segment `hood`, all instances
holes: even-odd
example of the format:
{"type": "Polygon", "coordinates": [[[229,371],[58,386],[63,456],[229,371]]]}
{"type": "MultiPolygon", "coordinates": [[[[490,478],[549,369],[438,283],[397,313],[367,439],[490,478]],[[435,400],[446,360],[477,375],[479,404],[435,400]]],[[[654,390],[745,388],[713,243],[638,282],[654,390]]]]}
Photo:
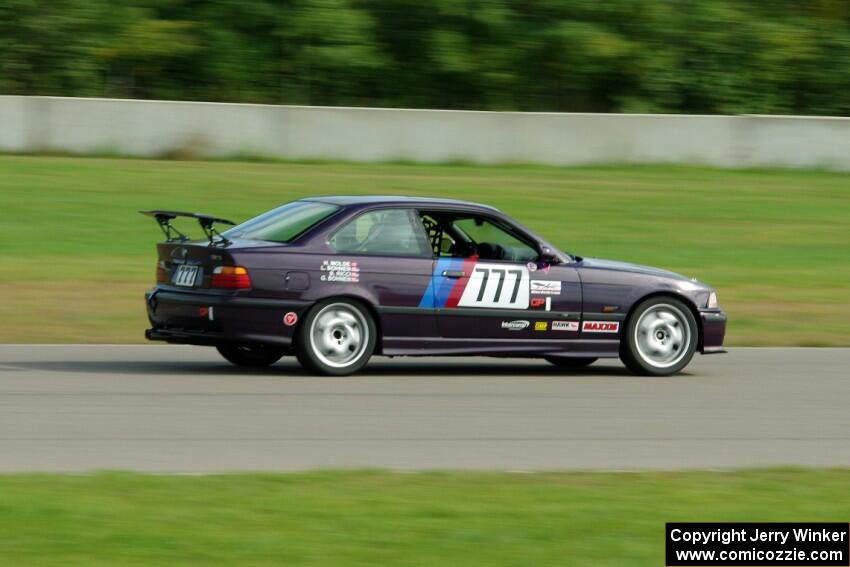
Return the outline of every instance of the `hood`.
{"type": "Polygon", "coordinates": [[[595,258],[583,258],[581,264],[586,267],[636,273],[661,277],[678,280],[692,281],[689,278],[677,273],[653,267],[605,259],[595,258]]]}

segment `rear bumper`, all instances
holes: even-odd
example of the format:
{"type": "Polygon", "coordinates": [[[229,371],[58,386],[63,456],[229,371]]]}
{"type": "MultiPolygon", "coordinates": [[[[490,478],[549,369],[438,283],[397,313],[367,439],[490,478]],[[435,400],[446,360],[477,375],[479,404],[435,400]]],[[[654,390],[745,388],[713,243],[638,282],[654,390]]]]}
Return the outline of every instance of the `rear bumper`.
{"type": "Polygon", "coordinates": [[[145,294],[148,317],[152,328],[145,330],[145,337],[149,340],[181,344],[210,345],[231,342],[272,344],[282,346],[290,345],[297,325],[284,325],[284,315],[290,312],[296,313],[299,319],[308,306],[307,302],[295,300],[264,299],[205,293],[177,291],[156,288],[145,294]]]}
{"type": "Polygon", "coordinates": [[[700,314],[702,322],[703,334],[703,338],[700,350],[702,354],[708,354],[723,353],[727,352],[723,347],[727,318],[725,312],[718,310],[702,310],[700,314]]]}

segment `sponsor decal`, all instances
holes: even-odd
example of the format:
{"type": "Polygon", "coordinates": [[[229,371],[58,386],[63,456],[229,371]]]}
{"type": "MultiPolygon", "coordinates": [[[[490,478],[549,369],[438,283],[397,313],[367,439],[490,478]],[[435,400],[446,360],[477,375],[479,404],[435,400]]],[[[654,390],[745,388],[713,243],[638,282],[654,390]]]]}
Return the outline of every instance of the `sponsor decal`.
{"type": "Polygon", "coordinates": [[[288,326],[292,326],[297,323],[298,317],[295,312],[288,312],[283,316],[283,321],[284,325],[288,326]]]}
{"type": "Polygon", "coordinates": [[[461,259],[457,258],[441,258],[436,262],[431,280],[420,301],[419,307],[428,308],[445,308],[468,307],[511,309],[527,309],[529,305],[529,272],[526,266],[480,263],[474,258],[461,259]],[[463,272],[464,276],[457,278],[450,278],[442,274],[449,272],[463,272]]]}
{"type": "Polygon", "coordinates": [[[548,322],[546,321],[536,321],[534,325],[534,330],[537,331],[547,331],[548,329],[548,322]]]}
{"type": "Polygon", "coordinates": [[[340,260],[324,260],[319,268],[322,273],[320,277],[320,281],[335,282],[355,283],[359,282],[359,277],[360,269],[356,261],[340,260]]]}
{"type": "Polygon", "coordinates": [[[548,297],[530,297],[530,307],[535,309],[543,307],[547,311],[551,311],[551,297],[547,296],[548,297]]]}
{"type": "Polygon", "coordinates": [[[532,262],[528,262],[527,267],[530,272],[532,272],[536,271],[538,267],[536,263],[532,262]]]}
{"type": "Polygon", "coordinates": [[[530,322],[526,320],[516,320],[512,321],[501,321],[501,329],[506,329],[512,331],[520,331],[526,329],[530,324],[530,322]]]}
{"type": "Polygon", "coordinates": [[[555,320],[557,321],[552,321],[551,327],[552,331],[568,331],[577,332],[579,328],[579,323],[575,321],[559,321],[555,320]]]}
{"type": "Polygon", "coordinates": [[[453,289],[446,306],[451,308],[453,297],[458,297],[455,305],[463,307],[480,307],[518,309],[527,309],[529,304],[529,272],[524,266],[514,267],[510,265],[479,263],[472,261],[469,271],[464,264],[464,270],[470,277],[460,279],[465,280],[465,288],[461,290],[453,289]]]}
{"type": "Polygon", "coordinates": [[[546,262],[542,262],[541,264],[540,262],[539,269],[545,274],[549,274],[550,264],[546,262]]]}
{"type": "Polygon", "coordinates": [[[557,295],[561,293],[562,281],[536,280],[530,280],[530,293],[533,295],[557,295]]]}
{"type": "Polygon", "coordinates": [[[582,332],[618,332],[619,328],[619,322],[593,321],[584,321],[582,327],[582,332]]]}

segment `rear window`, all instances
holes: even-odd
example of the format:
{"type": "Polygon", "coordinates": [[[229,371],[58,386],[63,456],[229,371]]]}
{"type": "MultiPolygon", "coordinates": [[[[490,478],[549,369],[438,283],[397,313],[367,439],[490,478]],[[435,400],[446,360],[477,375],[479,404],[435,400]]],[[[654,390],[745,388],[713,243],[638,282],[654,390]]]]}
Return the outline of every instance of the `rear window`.
{"type": "Polygon", "coordinates": [[[271,241],[284,243],[289,242],[307,230],[337,211],[340,207],[326,203],[307,201],[296,201],[281,206],[255,217],[224,232],[223,235],[228,238],[271,241]]]}

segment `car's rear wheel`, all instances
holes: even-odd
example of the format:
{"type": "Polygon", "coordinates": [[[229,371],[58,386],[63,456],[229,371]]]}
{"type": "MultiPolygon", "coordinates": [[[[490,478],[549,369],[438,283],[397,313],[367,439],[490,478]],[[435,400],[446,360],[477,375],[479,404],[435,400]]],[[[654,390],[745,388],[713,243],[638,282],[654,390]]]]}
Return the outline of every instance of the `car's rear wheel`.
{"type": "Polygon", "coordinates": [[[286,350],[279,347],[260,345],[251,345],[224,343],[215,346],[219,353],[227,360],[236,365],[246,367],[265,367],[273,364],[286,354],[286,350]]]}
{"type": "Polygon", "coordinates": [[[625,333],[621,340],[621,357],[626,366],[636,374],[663,376],[672,375],[682,370],[691,360],[695,352],[698,339],[698,329],[696,320],[692,312],[683,302],[671,297],[656,297],[645,301],[638,305],[630,317],[626,326],[625,333]]]}
{"type": "Polygon", "coordinates": [[[568,369],[580,369],[588,366],[595,362],[598,358],[574,357],[558,357],[552,356],[550,357],[545,357],[547,361],[558,367],[568,369]]]}
{"type": "Polygon", "coordinates": [[[358,371],[366,364],[374,351],[377,335],[375,323],[367,309],[358,301],[333,299],[321,302],[312,308],[302,322],[296,336],[296,356],[304,367],[314,372],[329,375],[347,375],[358,371]]]}

